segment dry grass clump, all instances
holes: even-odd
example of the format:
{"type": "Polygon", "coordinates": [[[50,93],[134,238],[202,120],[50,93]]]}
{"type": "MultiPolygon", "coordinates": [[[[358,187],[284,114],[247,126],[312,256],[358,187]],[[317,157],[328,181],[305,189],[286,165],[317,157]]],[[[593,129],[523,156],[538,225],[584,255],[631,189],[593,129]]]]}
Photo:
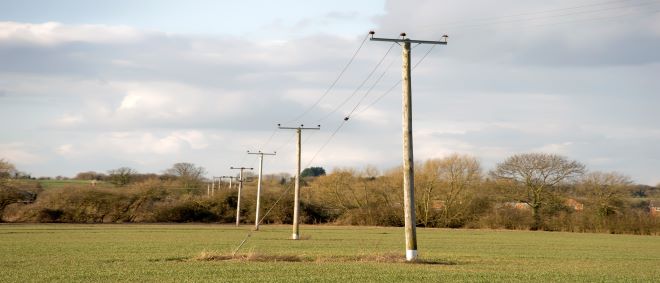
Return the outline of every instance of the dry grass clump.
{"type": "Polygon", "coordinates": [[[220,253],[203,251],[197,256],[193,260],[202,261],[227,261],[231,260],[235,261],[254,262],[304,262],[327,263],[363,262],[366,263],[404,263],[419,264],[442,265],[453,265],[458,264],[455,262],[430,259],[419,259],[413,262],[406,261],[403,255],[396,253],[374,254],[365,254],[353,256],[317,256],[316,258],[296,255],[289,255],[267,254],[252,252],[233,255],[229,253],[220,253]]]}
{"type": "Polygon", "coordinates": [[[251,252],[243,254],[239,254],[233,255],[228,253],[224,254],[220,254],[212,252],[203,251],[197,256],[193,259],[200,261],[225,261],[229,260],[242,261],[267,262],[296,262],[311,261],[311,259],[299,256],[293,255],[274,255],[251,252]]]}

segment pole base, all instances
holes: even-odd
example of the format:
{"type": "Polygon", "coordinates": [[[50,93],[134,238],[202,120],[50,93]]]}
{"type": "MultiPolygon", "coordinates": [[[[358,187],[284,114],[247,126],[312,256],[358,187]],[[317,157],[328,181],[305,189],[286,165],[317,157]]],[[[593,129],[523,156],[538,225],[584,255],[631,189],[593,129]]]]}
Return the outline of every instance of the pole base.
{"type": "Polygon", "coordinates": [[[300,238],[299,234],[292,234],[292,239],[295,240],[299,240],[300,238]]]}
{"type": "Polygon", "coordinates": [[[418,255],[417,250],[406,250],[406,260],[408,261],[412,261],[416,260],[418,255]]]}

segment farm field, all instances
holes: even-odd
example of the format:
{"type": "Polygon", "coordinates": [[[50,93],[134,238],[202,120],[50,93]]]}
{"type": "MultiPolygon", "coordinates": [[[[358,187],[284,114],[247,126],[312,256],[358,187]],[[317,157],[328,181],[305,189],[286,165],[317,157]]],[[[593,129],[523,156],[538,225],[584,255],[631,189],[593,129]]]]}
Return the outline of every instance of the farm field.
{"type": "Polygon", "coordinates": [[[297,241],[287,240],[291,233],[290,226],[262,226],[260,231],[254,232],[239,254],[286,255],[298,256],[302,261],[273,260],[257,261],[235,260],[201,260],[195,259],[203,252],[229,255],[253,226],[245,225],[240,227],[206,224],[107,224],[103,225],[65,224],[1,224],[0,229],[0,282],[56,281],[62,282],[101,281],[213,281],[324,282],[328,281],[381,282],[495,281],[508,282],[522,281],[583,282],[657,282],[660,277],[660,237],[651,236],[486,230],[417,229],[420,256],[429,262],[416,264],[369,260],[369,256],[398,254],[403,258],[403,228],[318,226],[300,226],[304,240],[297,241]]]}

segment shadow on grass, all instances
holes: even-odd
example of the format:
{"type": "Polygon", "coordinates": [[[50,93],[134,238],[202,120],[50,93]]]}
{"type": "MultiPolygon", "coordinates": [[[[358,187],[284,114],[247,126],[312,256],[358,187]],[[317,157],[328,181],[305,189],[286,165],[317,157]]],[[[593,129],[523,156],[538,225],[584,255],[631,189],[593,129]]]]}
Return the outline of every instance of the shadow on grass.
{"type": "Polygon", "coordinates": [[[302,262],[325,263],[359,262],[368,263],[401,263],[410,264],[433,265],[457,265],[459,262],[445,260],[433,259],[420,259],[410,262],[405,260],[403,256],[397,253],[375,254],[367,254],[352,256],[318,256],[314,257],[308,256],[289,255],[277,254],[266,254],[253,252],[233,255],[229,253],[217,253],[204,251],[192,259],[198,261],[232,261],[255,262],[302,262]]]}

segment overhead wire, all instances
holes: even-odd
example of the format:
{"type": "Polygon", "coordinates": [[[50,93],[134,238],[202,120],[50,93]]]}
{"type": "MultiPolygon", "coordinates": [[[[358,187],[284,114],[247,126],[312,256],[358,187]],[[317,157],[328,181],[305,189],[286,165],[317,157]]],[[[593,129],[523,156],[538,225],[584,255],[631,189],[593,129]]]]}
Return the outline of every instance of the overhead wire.
{"type": "Polygon", "coordinates": [[[305,139],[301,142],[303,143],[307,143],[317,132],[318,131],[313,131],[308,135],[307,135],[305,139]]]}
{"type": "MultiPolygon", "coordinates": [[[[472,19],[440,23],[438,24],[444,27],[448,27],[456,25],[461,25],[467,23],[474,24],[474,22],[480,22],[497,20],[509,18],[541,14],[546,14],[550,13],[570,10],[574,10],[592,7],[601,6],[606,6],[612,4],[620,4],[634,0],[616,0],[614,1],[600,2],[589,4],[580,5],[568,7],[544,10],[535,11],[519,13],[505,15],[472,19]]],[[[424,25],[419,27],[437,27],[438,23],[433,25],[424,25]]]]}
{"type": "MultiPolygon", "coordinates": [[[[586,4],[574,6],[552,9],[534,11],[497,16],[469,19],[456,21],[442,22],[430,25],[423,25],[416,27],[419,29],[435,28],[440,27],[447,28],[465,25],[484,24],[492,24],[492,22],[510,18],[529,16],[533,15],[546,14],[564,11],[576,10],[593,7],[604,6],[608,6],[614,4],[624,4],[635,0],[618,0],[614,1],[600,2],[590,4],[586,4]]],[[[626,6],[617,6],[621,8],[626,6]]]]}
{"type": "Polygon", "coordinates": [[[345,117],[344,119],[347,121],[360,105],[367,97],[375,87],[382,79],[387,72],[388,72],[392,65],[393,65],[394,61],[392,61],[388,66],[374,82],[371,86],[365,93],[355,106],[352,109],[345,117]]]}
{"type": "MultiPolygon", "coordinates": [[[[595,21],[608,20],[618,18],[627,17],[639,14],[641,12],[650,14],[654,14],[660,12],[660,9],[654,9],[656,10],[632,11],[625,11],[621,13],[615,15],[611,15],[599,17],[592,18],[574,19],[566,21],[543,23],[528,25],[524,26],[521,31],[524,31],[524,28],[535,27],[540,27],[558,25],[570,23],[595,21]]],[[[660,4],[660,2],[653,4],[660,4]]]]}
{"type": "Polygon", "coordinates": [[[294,132],[292,132],[289,138],[282,144],[278,147],[277,147],[275,151],[278,152],[280,152],[282,149],[283,148],[290,143],[291,140],[295,137],[296,133],[294,132]]]}
{"type": "MultiPolygon", "coordinates": [[[[293,187],[293,183],[289,183],[289,184],[286,188],[280,195],[278,198],[264,214],[258,222],[257,226],[261,225],[261,224],[265,218],[269,215],[273,208],[275,208],[284,197],[293,187]]],[[[237,247],[233,250],[232,255],[233,258],[236,254],[242,247],[252,235],[257,230],[251,229],[242,240],[237,247]]]]}
{"type": "Polygon", "coordinates": [[[307,167],[315,160],[318,155],[329,143],[335,136],[340,129],[349,121],[347,120],[343,120],[339,125],[332,133],[329,137],[322,145],[307,163],[307,167]]]}
{"type": "Polygon", "coordinates": [[[445,28],[453,28],[453,30],[459,30],[475,28],[479,28],[486,25],[489,26],[500,24],[514,23],[535,21],[569,16],[589,14],[599,13],[613,10],[617,9],[628,8],[659,4],[655,0],[650,2],[636,3],[637,4],[630,5],[611,7],[604,8],[600,9],[580,11],[573,12],[560,14],[548,15],[531,18],[520,18],[507,20],[503,20],[485,21],[480,23],[472,24],[467,24],[450,26],[442,26],[445,28]]]}
{"type": "Polygon", "coordinates": [[[326,90],[322,96],[318,99],[309,107],[301,114],[295,118],[285,123],[291,123],[299,120],[306,115],[320,103],[330,92],[334,88],[337,83],[342,77],[346,71],[353,62],[369,37],[369,35],[367,35],[360,44],[353,54],[348,62],[344,67],[336,78],[326,90]]]}
{"type": "Polygon", "coordinates": [[[242,158],[241,159],[241,160],[238,164],[238,166],[243,166],[243,165],[246,160],[248,156],[247,154],[244,154],[242,158]]]}
{"type": "Polygon", "coordinates": [[[380,66],[387,56],[391,51],[396,44],[397,43],[392,43],[389,48],[376,65],[367,76],[361,83],[352,93],[349,97],[348,97],[341,103],[331,111],[315,122],[315,123],[319,123],[323,121],[339,110],[342,107],[359,92],[359,91],[373,75],[375,72],[380,66]]]}
{"type": "MultiPolygon", "coordinates": [[[[348,121],[348,119],[344,119],[332,133],[328,138],[317,151],[313,156],[308,163],[308,166],[316,159],[318,155],[332,140],[336,135],[345,125],[348,121]]],[[[383,97],[388,94],[397,86],[402,82],[400,80],[395,84],[375,101],[370,105],[357,114],[356,115],[362,114],[365,111],[372,106],[379,100],[383,97]]],[[[432,45],[422,57],[414,64],[412,68],[413,70],[429,55],[436,45],[432,45]]],[[[357,108],[361,102],[358,103],[349,114],[347,117],[350,117],[357,108]]],[[[385,74],[383,73],[381,77],[385,74]]],[[[376,82],[374,85],[378,83],[376,82]]]]}
{"type": "Polygon", "coordinates": [[[264,150],[267,145],[269,145],[272,140],[277,133],[278,132],[278,128],[274,128],[273,131],[265,143],[258,149],[263,150],[264,150]]]}
{"type": "MultiPolygon", "coordinates": [[[[396,83],[391,86],[388,90],[383,93],[375,100],[366,107],[362,109],[356,114],[353,116],[358,116],[362,114],[367,110],[372,107],[384,97],[386,96],[393,91],[396,87],[400,85],[402,81],[400,78],[396,83]]],[[[431,45],[431,46],[416,63],[412,66],[412,70],[416,69],[427,57],[433,50],[437,45],[431,45]]]]}

